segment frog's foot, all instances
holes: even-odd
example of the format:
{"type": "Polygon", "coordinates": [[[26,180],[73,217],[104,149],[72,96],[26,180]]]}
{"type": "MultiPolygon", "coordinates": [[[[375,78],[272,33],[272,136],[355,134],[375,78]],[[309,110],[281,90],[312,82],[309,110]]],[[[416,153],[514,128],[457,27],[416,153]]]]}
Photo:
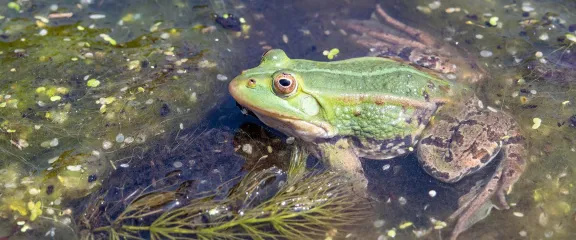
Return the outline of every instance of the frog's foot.
{"type": "Polygon", "coordinates": [[[490,210],[494,206],[501,209],[509,208],[505,198],[506,194],[524,171],[526,163],[525,159],[526,151],[523,143],[524,139],[520,134],[519,128],[513,119],[505,113],[484,109],[477,98],[473,97],[461,106],[447,106],[441,110],[424,134],[418,146],[418,157],[421,164],[430,175],[442,181],[452,183],[472,174],[487,165],[501,150],[503,156],[493,174],[480,185],[472,189],[470,193],[461,198],[459,208],[449,219],[456,221],[452,234],[451,239],[455,239],[459,234],[487,216],[490,210]],[[497,201],[492,203],[492,197],[497,201]]]}
{"type": "Polygon", "coordinates": [[[504,154],[503,158],[497,169],[484,186],[476,190],[473,189],[468,196],[464,195],[461,199],[458,210],[451,215],[449,219],[456,222],[450,239],[456,239],[458,235],[479,221],[488,216],[490,209],[494,206],[498,209],[508,209],[510,208],[506,200],[506,195],[524,170],[526,164],[524,159],[525,153],[525,149],[522,143],[524,137],[517,135],[504,140],[504,146],[502,150],[504,154]],[[496,197],[495,202],[491,202],[492,196],[496,197]]]}
{"type": "Polygon", "coordinates": [[[444,73],[449,73],[455,70],[448,60],[451,54],[447,51],[437,50],[442,46],[436,42],[434,37],[425,32],[407,25],[390,16],[382,9],[380,5],[377,5],[376,10],[377,15],[382,19],[383,23],[379,23],[372,21],[347,20],[338,22],[342,27],[363,34],[360,36],[356,35],[352,35],[352,40],[363,46],[373,49],[378,49],[370,55],[389,57],[399,57],[406,61],[444,73]]]}
{"type": "Polygon", "coordinates": [[[376,8],[376,13],[383,23],[379,23],[371,20],[351,20],[337,21],[337,24],[343,28],[360,34],[352,34],[351,39],[358,44],[371,49],[371,56],[399,58],[403,60],[448,76],[452,75],[470,82],[475,82],[481,79],[485,75],[485,71],[475,63],[463,58],[452,46],[436,41],[436,38],[426,32],[409,26],[388,15],[379,4],[376,8]]]}

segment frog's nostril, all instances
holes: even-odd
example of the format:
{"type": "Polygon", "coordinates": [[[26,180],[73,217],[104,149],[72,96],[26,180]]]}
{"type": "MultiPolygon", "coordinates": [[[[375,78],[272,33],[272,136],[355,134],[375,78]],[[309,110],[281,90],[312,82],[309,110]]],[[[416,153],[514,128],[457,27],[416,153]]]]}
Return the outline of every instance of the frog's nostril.
{"type": "Polygon", "coordinates": [[[255,87],[256,83],[256,80],[254,79],[249,79],[247,83],[247,87],[251,88],[255,87]]]}

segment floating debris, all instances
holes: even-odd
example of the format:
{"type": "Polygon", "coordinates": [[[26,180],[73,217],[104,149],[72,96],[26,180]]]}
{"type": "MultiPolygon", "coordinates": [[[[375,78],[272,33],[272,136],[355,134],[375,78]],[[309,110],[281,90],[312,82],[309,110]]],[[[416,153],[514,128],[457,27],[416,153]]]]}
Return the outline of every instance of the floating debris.
{"type": "Polygon", "coordinates": [[[425,6],[418,6],[416,7],[417,9],[418,10],[425,14],[430,14],[432,11],[429,7],[425,6]]]}
{"type": "Polygon", "coordinates": [[[576,36],[572,34],[569,33],[565,35],[567,39],[573,42],[576,42],[576,36]]]}
{"type": "Polygon", "coordinates": [[[498,24],[499,18],[494,16],[495,17],[491,17],[488,22],[491,26],[497,26],[498,24]]]}
{"type": "Polygon", "coordinates": [[[327,58],[331,60],[335,57],[336,57],[339,52],[339,49],[338,48],[334,48],[328,51],[328,50],[323,51],[323,55],[326,56],[327,56],[327,58]]]}
{"type": "Polygon", "coordinates": [[[527,12],[531,12],[535,10],[535,9],[531,4],[530,2],[523,2],[521,7],[522,11],[527,12]]]}
{"type": "Polygon", "coordinates": [[[116,139],[115,137],[116,142],[120,143],[124,142],[125,138],[123,134],[121,133],[119,133],[116,137],[116,139]]]}
{"type": "MultiPolygon", "coordinates": [[[[27,204],[29,211],[30,209],[30,221],[34,221],[36,218],[42,214],[42,205],[41,201],[38,201],[35,203],[31,201],[27,204]]],[[[25,232],[29,227],[28,225],[24,225],[24,227],[20,230],[23,232],[25,232]]]]}
{"type": "Polygon", "coordinates": [[[223,81],[227,81],[228,79],[228,77],[222,74],[217,74],[217,76],[216,76],[218,80],[223,81]]]}
{"type": "Polygon", "coordinates": [[[543,212],[541,212],[538,219],[538,222],[540,226],[545,227],[548,223],[549,218],[547,214],[543,212]]]}
{"type": "Polygon", "coordinates": [[[428,5],[429,8],[433,10],[437,9],[441,6],[441,2],[439,1],[435,1],[429,4],[428,5]]]}
{"type": "Polygon", "coordinates": [[[533,118],[533,124],[532,129],[538,129],[541,125],[542,120],[539,118],[533,118]]]}
{"type": "Polygon", "coordinates": [[[432,218],[430,219],[434,226],[434,230],[435,229],[437,230],[442,229],[448,226],[448,224],[446,222],[434,219],[435,218],[432,218]]]}
{"type": "Polygon", "coordinates": [[[382,170],[385,171],[390,169],[391,165],[389,164],[385,164],[384,166],[383,164],[382,170]]]}
{"type": "Polygon", "coordinates": [[[394,229],[389,230],[387,232],[387,236],[393,238],[396,236],[396,230],[394,229]]]}
{"type": "Polygon", "coordinates": [[[405,223],[402,223],[399,225],[399,229],[405,229],[411,226],[413,226],[413,223],[411,222],[403,222],[405,223]]]}
{"type": "Polygon", "coordinates": [[[127,137],[126,139],[125,137],[124,143],[130,144],[131,143],[135,140],[134,139],[133,137],[127,137]]]}
{"type": "Polygon", "coordinates": [[[7,4],[8,8],[13,9],[19,12],[21,9],[19,4],[15,2],[11,2],[7,4]]]}
{"type": "Polygon", "coordinates": [[[93,87],[93,88],[98,86],[100,85],[100,81],[96,79],[91,79],[87,81],[87,86],[89,87],[93,87]]]}
{"type": "Polygon", "coordinates": [[[82,167],[81,165],[70,165],[66,167],[68,169],[66,170],[73,171],[79,171],[83,168],[82,167]]]}
{"type": "Polygon", "coordinates": [[[247,153],[248,154],[252,154],[252,151],[253,149],[251,144],[246,144],[242,145],[242,148],[243,152],[247,153]]]}
{"type": "Polygon", "coordinates": [[[102,14],[93,14],[89,16],[89,18],[95,20],[102,19],[106,18],[106,15],[102,14]]]}
{"type": "Polygon", "coordinates": [[[50,145],[51,147],[55,147],[59,145],[59,141],[58,138],[55,138],[50,141],[50,145]]]}
{"type": "Polygon", "coordinates": [[[48,18],[69,18],[73,16],[73,13],[69,12],[67,13],[53,13],[48,15],[48,18]]]}
{"type": "Polygon", "coordinates": [[[543,53],[541,51],[537,51],[535,54],[535,57],[539,58],[543,57],[543,53]]]}
{"type": "Polygon", "coordinates": [[[173,167],[176,168],[181,168],[183,165],[183,163],[179,161],[177,161],[173,163],[173,167]]]}
{"type": "Polygon", "coordinates": [[[407,203],[407,199],[403,197],[399,197],[398,200],[398,201],[401,205],[405,205],[407,203]]]}
{"type": "Polygon", "coordinates": [[[447,8],[445,11],[446,13],[450,13],[459,12],[461,11],[461,8],[455,7],[457,8],[453,7],[449,7],[451,8],[447,8]]]}
{"type": "Polygon", "coordinates": [[[481,56],[484,57],[489,57],[493,56],[493,53],[491,51],[487,50],[482,50],[480,53],[481,56]]]}
{"type": "Polygon", "coordinates": [[[102,147],[102,148],[106,150],[111,148],[113,144],[111,144],[113,143],[107,140],[105,140],[104,142],[103,140],[102,147]]]}
{"type": "Polygon", "coordinates": [[[154,32],[158,30],[160,25],[163,23],[161,22],[157,22],[150,27],[150,32],[154,32]]]}
{"type": "Polygon", "coordinates": [[[115,40],[108,35],[106,34],[100,34],[99,36],[109,43],[114,46],[117,44],[116,40],[115,40]]]}
{"type": "Polygon", "coordinates": [[[385,222],[384,220],[377,220],[373,222],[374,229],[375,228],[380,228],[384,226],[385,222]]]}

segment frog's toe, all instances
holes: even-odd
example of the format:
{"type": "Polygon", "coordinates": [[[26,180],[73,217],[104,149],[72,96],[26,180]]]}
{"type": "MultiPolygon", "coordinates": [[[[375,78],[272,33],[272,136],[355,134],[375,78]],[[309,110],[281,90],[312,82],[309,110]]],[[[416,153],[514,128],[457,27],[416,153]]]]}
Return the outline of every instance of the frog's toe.
{"type": "Polygon", "coordinates": [[[503,190],[501,189],[497,191],[496,196],[498,201],[497,202],[498,205],[495,206],[499,209],[509,209],[510,207],[506,200],[506,192],[503,190]]]}
{"type": "Polygon", "coordinates": [[[376,13],[387,23],[393,27],[419,40],[422,44],[427,45],[432,45],[437,44],[433,37],[428,34],[427,33],[416,28],[411,27],[394,18],[387,14],[385,10],[384,10],[379,3],[376,7],[376,13]]]}
{"type": "Polygon", "coordinates": [[[428,47],[426,45],[418,41],[412,39],[411,36],[394,29],[391,29],[390,26],[383,25],[377,22],[370,20],[342,20],[335,23],[344,29],[364,35],[365,36],[368,36],[378,41],[400,46],[404,46],[421,49],[425,49],[428,47]]]}
{"type": "Polygon", "coordinates": [[[389,43],[382,41],[379,40],[369,36],[362,35],[358,35],[354,34],[350,38],[353,42],[363,47],[371,49],[385,49],[387,50],[393,48],[393,47],[394,46],[389,43]]]}

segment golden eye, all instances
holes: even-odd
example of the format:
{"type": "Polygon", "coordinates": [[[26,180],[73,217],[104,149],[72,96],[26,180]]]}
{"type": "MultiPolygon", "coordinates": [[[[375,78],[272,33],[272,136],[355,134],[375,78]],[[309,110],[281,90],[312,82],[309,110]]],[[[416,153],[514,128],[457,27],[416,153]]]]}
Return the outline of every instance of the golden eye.
{"type": "Polygon", "coordinates": [[[278,94],[280,94],[286,96],[286,97],[291,95],[296,92],[297,88],[297,82],[295,78],[291,75],[289,74],[283,73],[281,74],[280,74],[274,78],[274,91],[278,94]]]}

